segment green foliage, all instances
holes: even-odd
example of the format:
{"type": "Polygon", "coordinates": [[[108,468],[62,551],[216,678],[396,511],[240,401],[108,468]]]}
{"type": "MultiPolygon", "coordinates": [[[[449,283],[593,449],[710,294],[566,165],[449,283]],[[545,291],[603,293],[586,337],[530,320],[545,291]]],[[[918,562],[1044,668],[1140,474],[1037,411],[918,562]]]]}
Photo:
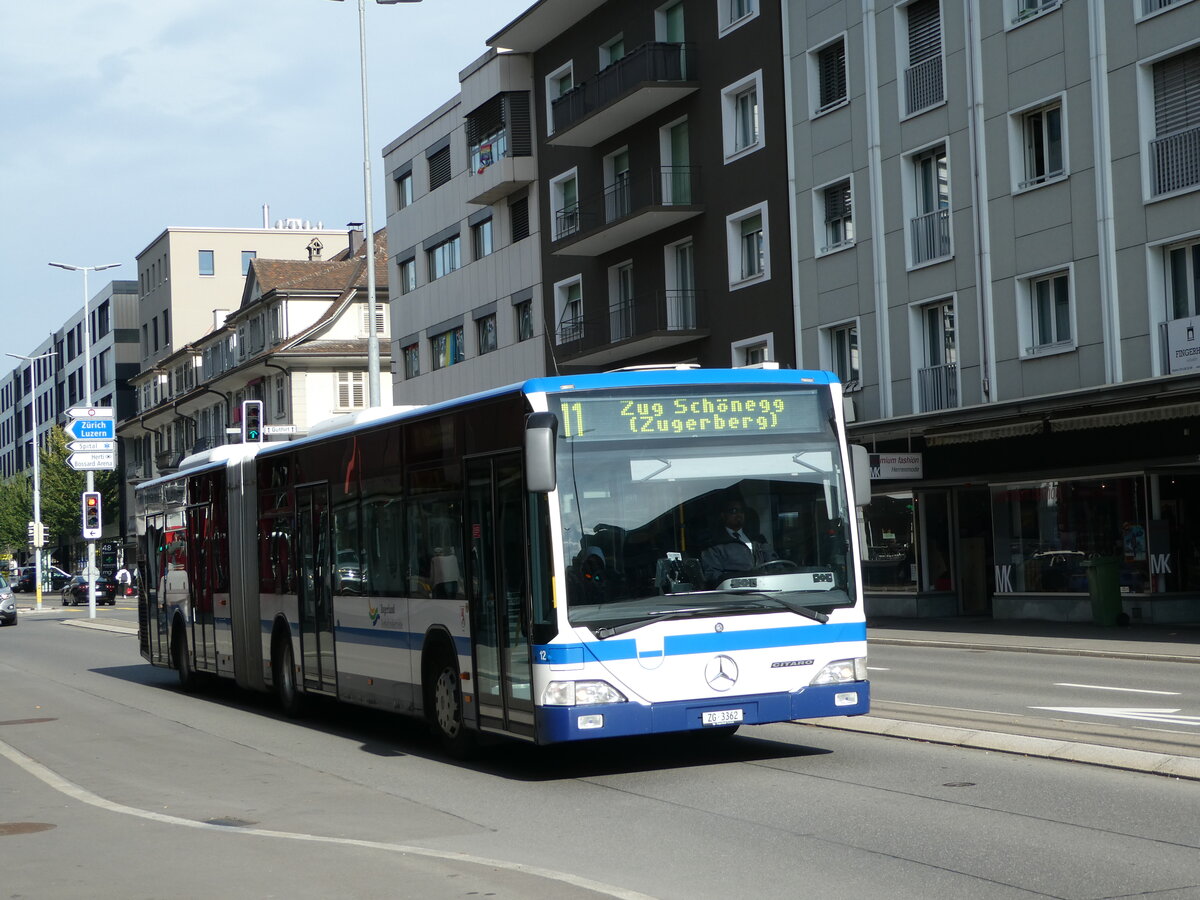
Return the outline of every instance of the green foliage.
{"type": "Polygon", "coordinates": [[[32,518],[32,491],[30,479],[22,473],[0,483],[0,549],[15,556],[27,545],[27,524],[32,518]]]}
{"type": "MultiPolygon", "coordinates": [[[[56,426],[49,430],[40,460],[41,469],[42,519],[47,524],[51,545],[63,545],[81,540],[82,522],[81,497],[86,488],[86,472],[73,470],[66,461],[70,453],[67,447],[67,437],[61,428],[56,426]]],[[[103,500],[102,522],[111,523],[119,521],[119,482],[115,471],[94,472],[95,489],[101,493],[103,500]]]]}

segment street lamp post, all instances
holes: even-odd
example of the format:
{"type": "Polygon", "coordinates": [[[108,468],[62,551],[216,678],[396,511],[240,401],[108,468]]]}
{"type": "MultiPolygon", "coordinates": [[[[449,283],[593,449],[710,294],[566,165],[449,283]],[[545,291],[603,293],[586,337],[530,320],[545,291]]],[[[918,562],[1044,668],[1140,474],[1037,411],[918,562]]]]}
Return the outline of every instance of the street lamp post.
{"type": "MultiPolygon", "coordinates": [[[[365,0],[358,0],[360,42],[360,68],[363,144],[364,201],[365,205],[364,236],[369,318],[368,341],[368,397],[371,408],[381,406],[380,350],[377,326],[377,307],[372,206],[372,187],[368,114],[368,86],[366,52],[365,0]]],[[[420,0],[375,0],[380,5],[420,2],[420,0]]]]}
{"type": "MultiPolygon", "coordinates": [[[[81,271],[83,275],[83,316],[82,327],[83,349],[84,391],[84,402],[89,408],[92,404],[92,388],[90,366],[91,351],[90,336],[90,318],[88,284],[88,273],[92,271],[101,271],[117,267],[120,263],[103,264],[96,266],[78,266],[55,262],[49,262],[50,266],[72,271],[81,271]]],[[[87,575],[88,581],[89,617],[96,618],[95,573],[95,540],[87,539],[87,575]]],[[[90,492],[94,491],[94,472],[89,468],[86,472],[86,490],[90,492]]]]}
{"type": "Polygon", "coordinates": [[[9,353],[5,355],[29,362],[31,402],[31,418],[33,445],[33,490],[32,495],[33,507],[35,564],[35,579],[36,607],[38,611],[42,611],[42,588],[43,572],[42,557],[44,551],[42,533],[40,476],[37,407],[35,361],[53,356],[53,351],[36,356],[26,356],[9,353]]]}

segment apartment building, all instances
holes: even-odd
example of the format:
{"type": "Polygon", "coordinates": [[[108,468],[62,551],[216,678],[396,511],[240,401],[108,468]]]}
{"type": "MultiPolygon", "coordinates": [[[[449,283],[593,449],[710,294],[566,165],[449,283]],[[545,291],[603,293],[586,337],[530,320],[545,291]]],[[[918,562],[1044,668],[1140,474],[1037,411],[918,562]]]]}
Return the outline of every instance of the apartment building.
{"type": "Polygon", "coordinates": [[[1200,354],[1196,351],[1200,250],[1200,3],[1190,0],[914,0],[903,2],[786,3],[795,174],[796,264],[800,282],[797,328],[803,363],[834,369],[848,385],[857,419],[851,434],[878,454],[874,501],[865,513],[867,609],[876,614],[977,614],[1070,620],[1091,618],[1087,586],[1111,560],[1124,616],[1147,621],[1195,620],[1200,608],[1200,484],[1194,437],[1200,430],[1200,354]]]}
{"type": "Polygon", "coordinates": [[[460,92],[383,148],[387,180],[387,218],[392,349],[392,399],[401,404],[424,404],[546,374],[541,267],[537,244],[541,220],[536,158],[531,125],[532,79],[528,55],[488,51],[460,72],[460,92]]]}
{"type": "Polygon", "coordinates": [[[784,73],[779,4],[744,0],[680,0],[655,6],[629,0],[542,0],[487,41],[490,46],[528,55],[532,70],[532,107],[538,168],[541,263],[548,366],[553,370],[604,369],[629,365],[693,362],[721,366],[797,361],[792,318],[792,288],[784,73]]]}

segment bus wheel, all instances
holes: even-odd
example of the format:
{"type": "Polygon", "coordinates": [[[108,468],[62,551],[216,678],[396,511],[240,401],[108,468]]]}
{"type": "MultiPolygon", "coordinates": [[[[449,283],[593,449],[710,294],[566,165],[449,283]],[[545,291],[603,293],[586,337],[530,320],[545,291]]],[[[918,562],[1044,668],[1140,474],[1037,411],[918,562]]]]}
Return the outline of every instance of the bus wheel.
{"type": "Polygon", "coordinates": [[[463,720],[463,703],[460,678],[456,663],[448,656],[444,656],[434,668],[435,676],[432,687],[432,708],[435,733],[446,752],[456,758],[463,758],[469,755],[473,746],[473,739],[463,720]]]}
{"type": "Polygon", "coordinates": [[[276,692],[281,708],[288,717],[295,718],[304,714],[306,707],[306,697],[298,688],[295,675],[294,654],[290,640],[285,639],[278,642],[273,661],[273,675],[276,692]]]}
{"type": "Polygon", "coordinates": [[[195,690],[197,685],[197,675],[190,664],[190,658],[184,629],[180,626],[176,628],[173,640],[173,654],[175,666],[178,674],[180,689],[190,692],[195,690]]]}

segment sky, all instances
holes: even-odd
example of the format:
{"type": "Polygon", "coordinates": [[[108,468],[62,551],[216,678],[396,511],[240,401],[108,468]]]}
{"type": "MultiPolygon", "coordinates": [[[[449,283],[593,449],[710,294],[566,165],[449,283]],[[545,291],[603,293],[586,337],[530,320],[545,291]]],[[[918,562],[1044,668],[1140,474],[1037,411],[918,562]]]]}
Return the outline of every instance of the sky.
{"type": "MultiPolygon", "coordinates": [[[[292,216],[335,228],[364,218],[359,35],[357,0],[23,0],[5,4],[4,34],[0,41],[0,301],[0,353],[28,354],[83,306],[83,275],[48,266],[51,261],[87,267],[119,262],[121,267],[89,275],[88,293],[93,296],[111,280],[137,280],[135,257],[168,226],[261,227],[266,204],[271,222],[292,216]]],[[[459,91],[458,73],[487,49],[484,42],[532,4],[532,0],[437,0],[382,6],[366,1],[373,221],[378,229],[386,222],[381,149],[459,91]]],[[[25,364],[0,355],[0,373],[25,364]]]]}

